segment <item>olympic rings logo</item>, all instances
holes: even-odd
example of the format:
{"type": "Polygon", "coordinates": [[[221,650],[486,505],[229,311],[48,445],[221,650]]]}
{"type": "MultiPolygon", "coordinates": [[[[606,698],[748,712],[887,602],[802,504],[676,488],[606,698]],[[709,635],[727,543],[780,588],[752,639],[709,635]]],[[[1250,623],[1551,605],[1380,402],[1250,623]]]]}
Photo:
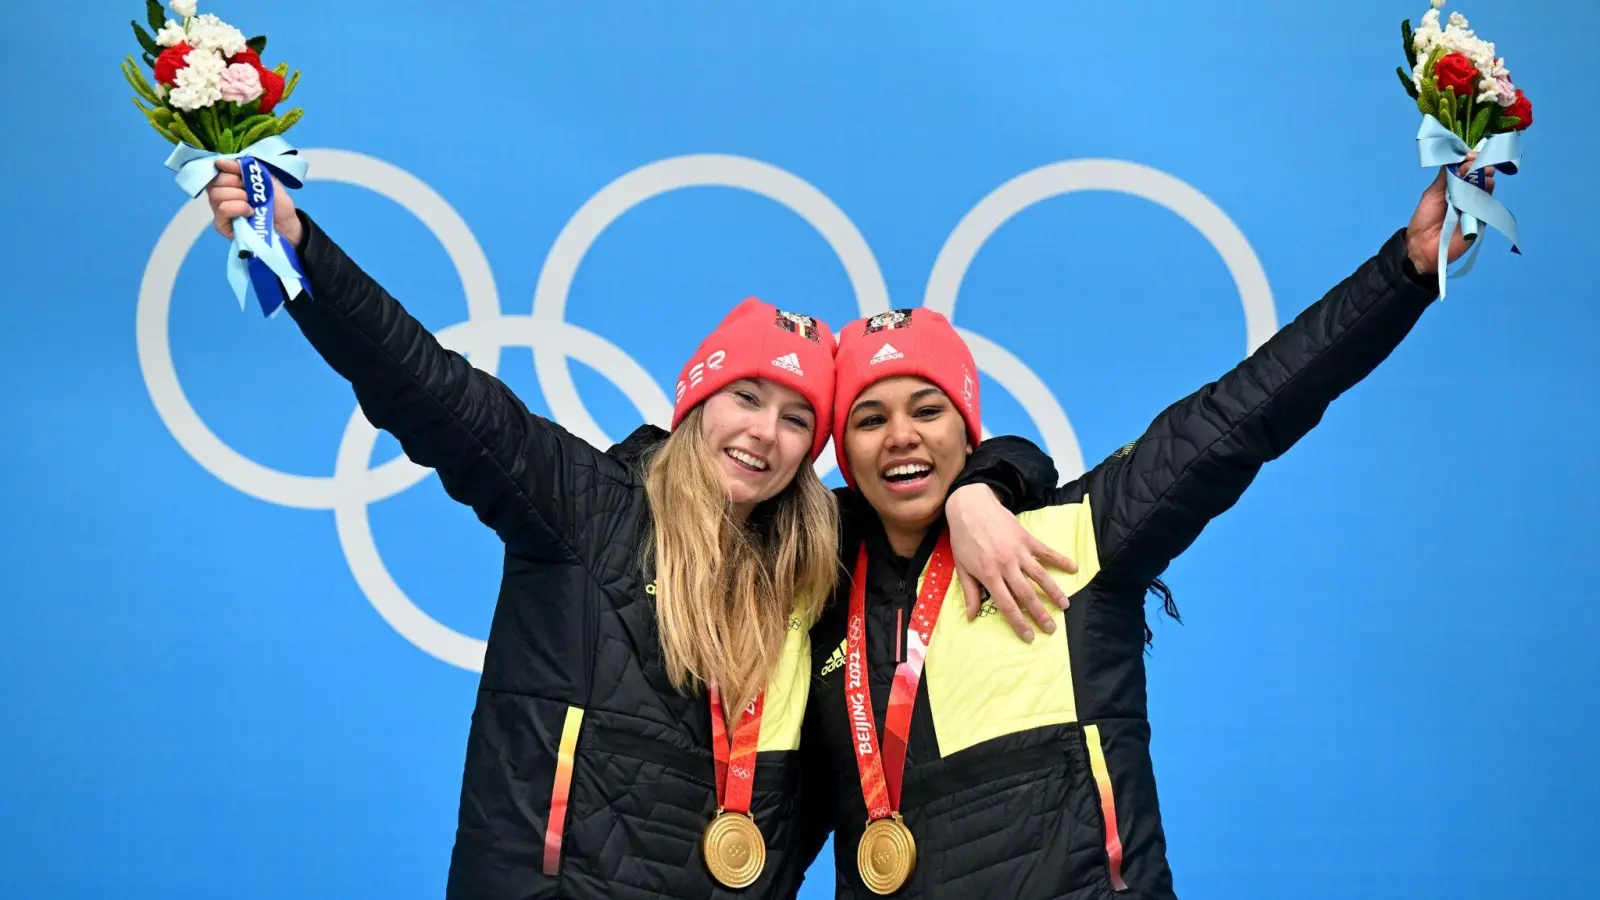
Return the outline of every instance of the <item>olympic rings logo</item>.
{"type": "MultiPolygon", "coordinates": [[[[666,426],[673,406],[657,381],[628,354],[604,338],[565,320],[567,294],[585,254],[606,228],[631,209],[661,194],[692,187],[735,187],[768,198],[795,212],[823,237],[841,261],[863,317],[891,310],[886,284],[870,246],[845,213],[817,188],[786,170],[746,157],[710,154],[673,157],[646,164],[614,180],[582,205],[557,236],[538,276],[530,315],[502,313],[491,266],[468,226],[443,198],[410,173],[370,156],[333,149],[301,150],[310,165],[309,179],[348,183],[371,190],[401,205],[428,227],[447,252],[464,288],[468,319],[436,332],[438,340],[493,375],[503,348],[526,348],[532,351],[536,377],[554,419],[577,436],[603,449],[614,442],[594,420],[578,393],[568,362],[573,357],[611,380],[646,421],[666,426]]],[[[368,505],[409,489],[430,473],[402,456],[373,467],[371,458],[379,434],[356,408],[337,450],[333,476],[303,476],[269,468],[239,453],[212,433],[186,398],[174,367],[169,340],[171,296],[182,263],[212,220],[203,197],[183,205],[156,241],[140,286],[136,320],[137,358],[157,413],[180,446],[215,477],[249,496],[286,507],[333,511],[338,536],[356,582],[381,617],[412,644],[441,661],[480,672],[486,643],[443,626],[411,601],[394,580],[379,554],[368,519],[368,505]]],[[[963,277],[982,246],[1009,219],[1041,201],[1080,191],[1113,191],[1147,199],[1181,216],[1209,240],[1226,265],[1243,302],[1249,353],[1278,328],[1268,280],[1249,242],[1221,209],[1188,184],[1159,170],[1121,160],[1083,159],[1050,163],[1013,178],[982,199],[955,227],[935,260],[922,302],[952,319],[963,277]]],[[[1032,419],[1064,478],[1083,472],[1082,454],[1070,421],[1051,390],[1019,359],[993,340],[960,328],[980,369],[1015,398],[1032,419]]],[[[827,452],[816,465],[821,476],[836,465],[827,452]]]]}

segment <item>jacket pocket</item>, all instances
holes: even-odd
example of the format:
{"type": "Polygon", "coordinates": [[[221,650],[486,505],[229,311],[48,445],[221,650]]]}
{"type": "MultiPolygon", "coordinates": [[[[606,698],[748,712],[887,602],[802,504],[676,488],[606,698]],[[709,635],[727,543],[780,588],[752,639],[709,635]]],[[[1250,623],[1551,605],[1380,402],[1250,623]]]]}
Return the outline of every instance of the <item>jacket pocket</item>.
{"type": "Polygon", "coordinates": [[[908,778],[906,819],[919,845],[914,887],[932,900],[971,900],[974,896],[1097,899],[1112,896],[1102,865],[1092,793],[1082,763],[1081,731],[1069,725],[1014,735],[971,748],[925,768],[914,787],[908,778]]]}
{"type": "Polygon", "coordinates": [[[551,794],[545,840],[543,864],[543,873],[552,877],[559,873],[563,840],[566,829],[572,776],[576,760],[578,739],[584,714],[582,707],[568,706],[561,734],[551,794]]]}
{"type": "Polygon", "coordinates": [[[701,837],[717,811],[712,753],[688,749],[654,730],[660,727],[593,709],[586,725],[570,790],[570,810],[561,880],[564,895],[613,897],[619,900],[670,897],[680,900],[727,900],[793,896],[794,882],[789,846],[793,839],[793,801],[797,773],[792,752],[758,758],[751,810],[767,843],[767,864],[756,883],[740,891],[728,890],[713,879],[700,852],[701,837]]]}

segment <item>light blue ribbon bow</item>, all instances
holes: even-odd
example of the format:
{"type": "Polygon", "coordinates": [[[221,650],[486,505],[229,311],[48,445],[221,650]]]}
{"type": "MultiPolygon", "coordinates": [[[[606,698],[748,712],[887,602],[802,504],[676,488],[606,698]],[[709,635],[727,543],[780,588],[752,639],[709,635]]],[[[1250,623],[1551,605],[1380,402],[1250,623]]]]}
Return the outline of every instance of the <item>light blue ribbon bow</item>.
{"type": "MultiPolygon", "coordinates": [[[[1446,181],[1447,214],[1443,224],[1438,252],[1439,298],[1444,299],[1449,245],[1458,220],[1465,237],[1477,239],[1485,223],[1505,234],[1512,243],[1512,253],[1521,254],[1515,219],[1505,207],[1477,183],[1481,177],[1476,173],[1492,165],[1509,174],[1515,174],[1521,157],[1520,134],[1516,131],[1485,136],[1473,149],[1465,141],[1447,129],[1435,117],[1425,115],[1417,135],[1420,164],[1425,167],[1448,166],[1446,181]],[[1478,152],[1469,169],[1469,180],[1457,175],[1456,168],[1466,160],[1471,149],[1478,152]]],[[[1455,274],[1462,277],[1473,267],[1482,240],[1474,240],[1464,265],[1455,274]]]]}
{"type": "MultiPolygon", "coordinates": [[[[166,167],[176,172],[176,183],[190,197],[197,197],[217,174],[216,160],[254,158],[266,166],[287,188],[301,188],[309,165],[288,142],[279,136],[269,136],[235,153],[223,154],[197,148],[180,141],[166,161],[166,167]]],[[[250,264],[252,258],[267,266],[281,283],[287,297],[294,300],[304,289],[303,277],[289,255],[291,251],[272,227],[270,212],[266,217],[266,235],[259,234],[249,218],[240,217],[233,221],[233,239],[228,257],[227,276],[242,310],[246,305],[251,283],[250,264]]],[[[279,304],[258,293],[258,301],[269,316],[279,304]]]]}

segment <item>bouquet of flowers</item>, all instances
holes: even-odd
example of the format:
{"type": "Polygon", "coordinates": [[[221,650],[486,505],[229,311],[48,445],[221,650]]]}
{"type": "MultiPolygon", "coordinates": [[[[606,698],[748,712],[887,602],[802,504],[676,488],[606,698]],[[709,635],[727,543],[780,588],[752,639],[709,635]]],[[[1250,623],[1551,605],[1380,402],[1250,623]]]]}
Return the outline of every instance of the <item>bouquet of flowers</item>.
{"type": "MultiPolygon", "coordinates": [[[[1431,8],[1423,15],[1421,28],[1414,31],[1409,18],[1401,24],[1408,70],[1402,66],[1395,71],[1424,118],[1417,136],[1422,166],[1450,166],[1446,187],[1450,210],[1442,236],[1439,258],[1440,293],[1443,297],[1448,244],[1458,216],[1465,236],[1475,239],[1485,222],[1510,237],[1513,253],[1520,253],[1513,217],[1484,190],[1481,170],[1491,165],[1508,175],[1516,172],[1520,154],[1520,134],[1534,122],[1531,103],[1514,84],[1504,58],[1496,55],[1495,44],[1480,39],[1460,12],[1452,13],[1441,29],[1440,16],[1445,0],[1431,0],[1431,8]],[[1475,155],[1466,180],[1456,176],[1454,166],[1467,160],[1470,153],[1475,155]]],[[[1478,249],[1475,244],[1471,256],[1457,274],[1464,275],[1471,267],[1478,249]]]]}
{"type": "Polygon", "coordinates": [[[130,55],[122,63],[124,77],[137,94],[133,101],[154,129],[175,146],[165,165],[177,173],[177,184],[192,197],[198,196],[215,175],[217,158],[237,159],[254,215],[236,221],[227,274],[242,307],[252,286],[265,315],[272,315],[282,303],[276,286],[280,281],[291,299],[305,288],[293,250],[272,229],[272,179],[269,172],[289,187],[301,187],[307,164],[282,136],[302,118],[302,109],[277,110],[293,93],[300,77],[284,62],[269,70],[260,59],[268,41],[264,35],[246,39],[242,31],[210,14],[197,15],[196,0],[171,0],[170,9],[179,19],[168,18],[159,0],[146,0],[147,29],[135,20],[132,24],[150,79],[130,55]]]}
{"type": "Polygon", "coordinates": [[[1526,130],[1533,122],[1532,106],[1521,89],[1516,88],[1503,58],[1495,56],[1496,46],[1477,37],[1462,13],[1452,13],[1445,28],[1438,24],[1444,0],[1432,0],[1432,8],[1423,16],[1421,29],[1413,31],[1409,18],[1401,25],[1409,71],[1397,67],[1401,81],[1424,115],[1435,117],[1442,126],[1473,147],[1487,135],[1526,130]]]}

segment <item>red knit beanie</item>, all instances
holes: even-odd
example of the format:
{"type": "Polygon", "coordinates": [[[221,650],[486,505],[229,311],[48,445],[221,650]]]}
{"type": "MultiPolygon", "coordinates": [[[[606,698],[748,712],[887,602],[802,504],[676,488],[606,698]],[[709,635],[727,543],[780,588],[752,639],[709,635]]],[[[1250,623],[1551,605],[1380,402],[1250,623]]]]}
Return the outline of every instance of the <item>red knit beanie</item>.
{"type": "Polygon", "coordinates": [[[737,305],[702,343],[683,369],[676,385],[675,404],[671,426],[674,430],[687,413],[726,385],[744,378],[766,378],[805,395],[815,413],[816,426],[811,455],[812,462],[820,455],[830,435],[835,372],[834,355],[836,348],[834,335],[822,320],[785,311],[752,297],[737,305]]]}
{"type": "Polygon", "coordinates": [[[922,307],[893,311],[854,321],[841,329],[836,364],[836,385],[833,407],[833,438],[838,466],[847,483],[854,487],[845,452],[844,439],[849,412],[862,392],[878,381],[897,376],[914,376],[926,379],[945,392],[962,416],[972,445],[982,442],[978,373],[970,348],[941,313],[922,307]]]}

